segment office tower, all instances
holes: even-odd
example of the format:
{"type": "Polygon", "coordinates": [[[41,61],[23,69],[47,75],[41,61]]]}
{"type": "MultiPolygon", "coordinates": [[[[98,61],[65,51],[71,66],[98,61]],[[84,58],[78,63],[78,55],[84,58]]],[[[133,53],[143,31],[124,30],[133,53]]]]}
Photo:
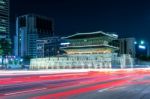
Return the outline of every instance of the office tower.
{"type": "Polygon", "coordinates": [[[60,37],[46,37],[48,38],[44,38],[37,40],[37,57],[40,58],[41,56],[41,58],[45,57],[56,56],[61,54],[60,51],[60,45],[61,41],[60,37]]]}
{"type": "Polygon", "coordinates": [[[5,57],[6,55],[10,55],[11,53],[11,42],[10,38],[9,25],[9,0],[0,0],[0,55],[5,57]]]}
{"type": "Polygon", "coordinates": [[[9,0],[0,0],[0,38],[9,38],[9,0]]]}
{"type": "Polygon", "coordinates": [[[121,38],[120,40],[119,38],[120,48],[119,53],[122,54],[129,54],[133,57],[137,56],[136,55],[136,50],[134,42],[137,40],[134,38],[121,38]]]}
{"type": "Polygon", "coordinates": [[[54,35],[53,32],[53,24],[52,20],[46,17],[32,14],[28,14],[28,15],[19,16],[16,21],[16,28],[15,45],[15,55],[21,57],[27,57],[25,56],[32,57],[36,57],[36,40],[40,39],[41,38],[48,37],[52,37],[54,35]]]}

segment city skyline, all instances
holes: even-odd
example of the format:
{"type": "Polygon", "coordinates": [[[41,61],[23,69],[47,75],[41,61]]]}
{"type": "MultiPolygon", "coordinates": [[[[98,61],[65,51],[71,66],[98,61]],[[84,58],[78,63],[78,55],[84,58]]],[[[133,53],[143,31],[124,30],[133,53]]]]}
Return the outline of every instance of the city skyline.
{"type": "Polygon", "coordinates": [[[41,0],[0,0],[0,79],[0,99],[61,99],[126,99],[150,99],[150,44],[149,34],[150,30],[150,1],[136,0],[41,0]]]}

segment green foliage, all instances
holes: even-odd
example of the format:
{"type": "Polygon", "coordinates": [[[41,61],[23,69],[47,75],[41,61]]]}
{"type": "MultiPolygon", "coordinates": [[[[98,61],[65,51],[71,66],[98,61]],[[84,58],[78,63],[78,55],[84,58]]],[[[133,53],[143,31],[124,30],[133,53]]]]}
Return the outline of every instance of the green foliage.
{"type": "Polygon", "coordinates": [[[0,55],[10,55],[11,53],[11,44],[9,40],[5,39],[0,39],[0,55]]]}
{"type": "Polygon", "coordinates": [[[29,56],[24,56],[23,59],[27,61],[31,59],[33,57],[29,56]]]}
{"type": "Polygon", "coordinates": [[[150,56],[149,56],[142,55],[137,58],[143,61],[150,61],[150,56]]]}

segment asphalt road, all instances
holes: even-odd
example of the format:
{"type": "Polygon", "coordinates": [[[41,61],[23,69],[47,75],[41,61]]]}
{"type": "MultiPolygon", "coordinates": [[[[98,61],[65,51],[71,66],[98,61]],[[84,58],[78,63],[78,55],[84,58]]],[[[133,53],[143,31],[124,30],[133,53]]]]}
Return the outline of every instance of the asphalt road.
{"type": "Polygon", "coordinates": [[[55,74],[26,75],[14,76],[0,76],[0,99],[150,99],[150,72],[145,72],[141,71],[143,72],[125,72],[109,73],[93,72],[75,73],[55,74]]]}
{"type": "Polygon", "coordinates": [[[132,81],[129,83],[128,84],[116,87],[113,87],[101,89],[93,91],[86,93],[81,94],[74,96],[69,97],[69,99],[150,99],[150,76],[148,77],[142,77],[145,79],[137,79],[133,81],[132,81]]]}

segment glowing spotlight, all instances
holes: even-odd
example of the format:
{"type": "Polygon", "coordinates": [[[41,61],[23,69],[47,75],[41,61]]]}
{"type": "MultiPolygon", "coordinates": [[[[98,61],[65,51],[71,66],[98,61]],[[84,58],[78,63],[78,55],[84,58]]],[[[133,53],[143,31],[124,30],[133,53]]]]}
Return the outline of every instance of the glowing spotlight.
{"type": "Polygon", "coordinates": [[[145,43],[142,39],[141,44],[143,45],[145,43]]]}
{"type": "Polygon", "coordinates": [[[71,43],[68,42],[66,43],[62,43],[59,45],[69,45],[71,43]]]}
{"type": "Polygon", "coordinates": [[[146,49],[146,47],[142,45],[139,45],[139,48],[142,49],[146,49]]]}
{"type": "Polygon", "coordinates": [[[134,43],[135,44],[137,44],[136,40],[134,43]]]}

